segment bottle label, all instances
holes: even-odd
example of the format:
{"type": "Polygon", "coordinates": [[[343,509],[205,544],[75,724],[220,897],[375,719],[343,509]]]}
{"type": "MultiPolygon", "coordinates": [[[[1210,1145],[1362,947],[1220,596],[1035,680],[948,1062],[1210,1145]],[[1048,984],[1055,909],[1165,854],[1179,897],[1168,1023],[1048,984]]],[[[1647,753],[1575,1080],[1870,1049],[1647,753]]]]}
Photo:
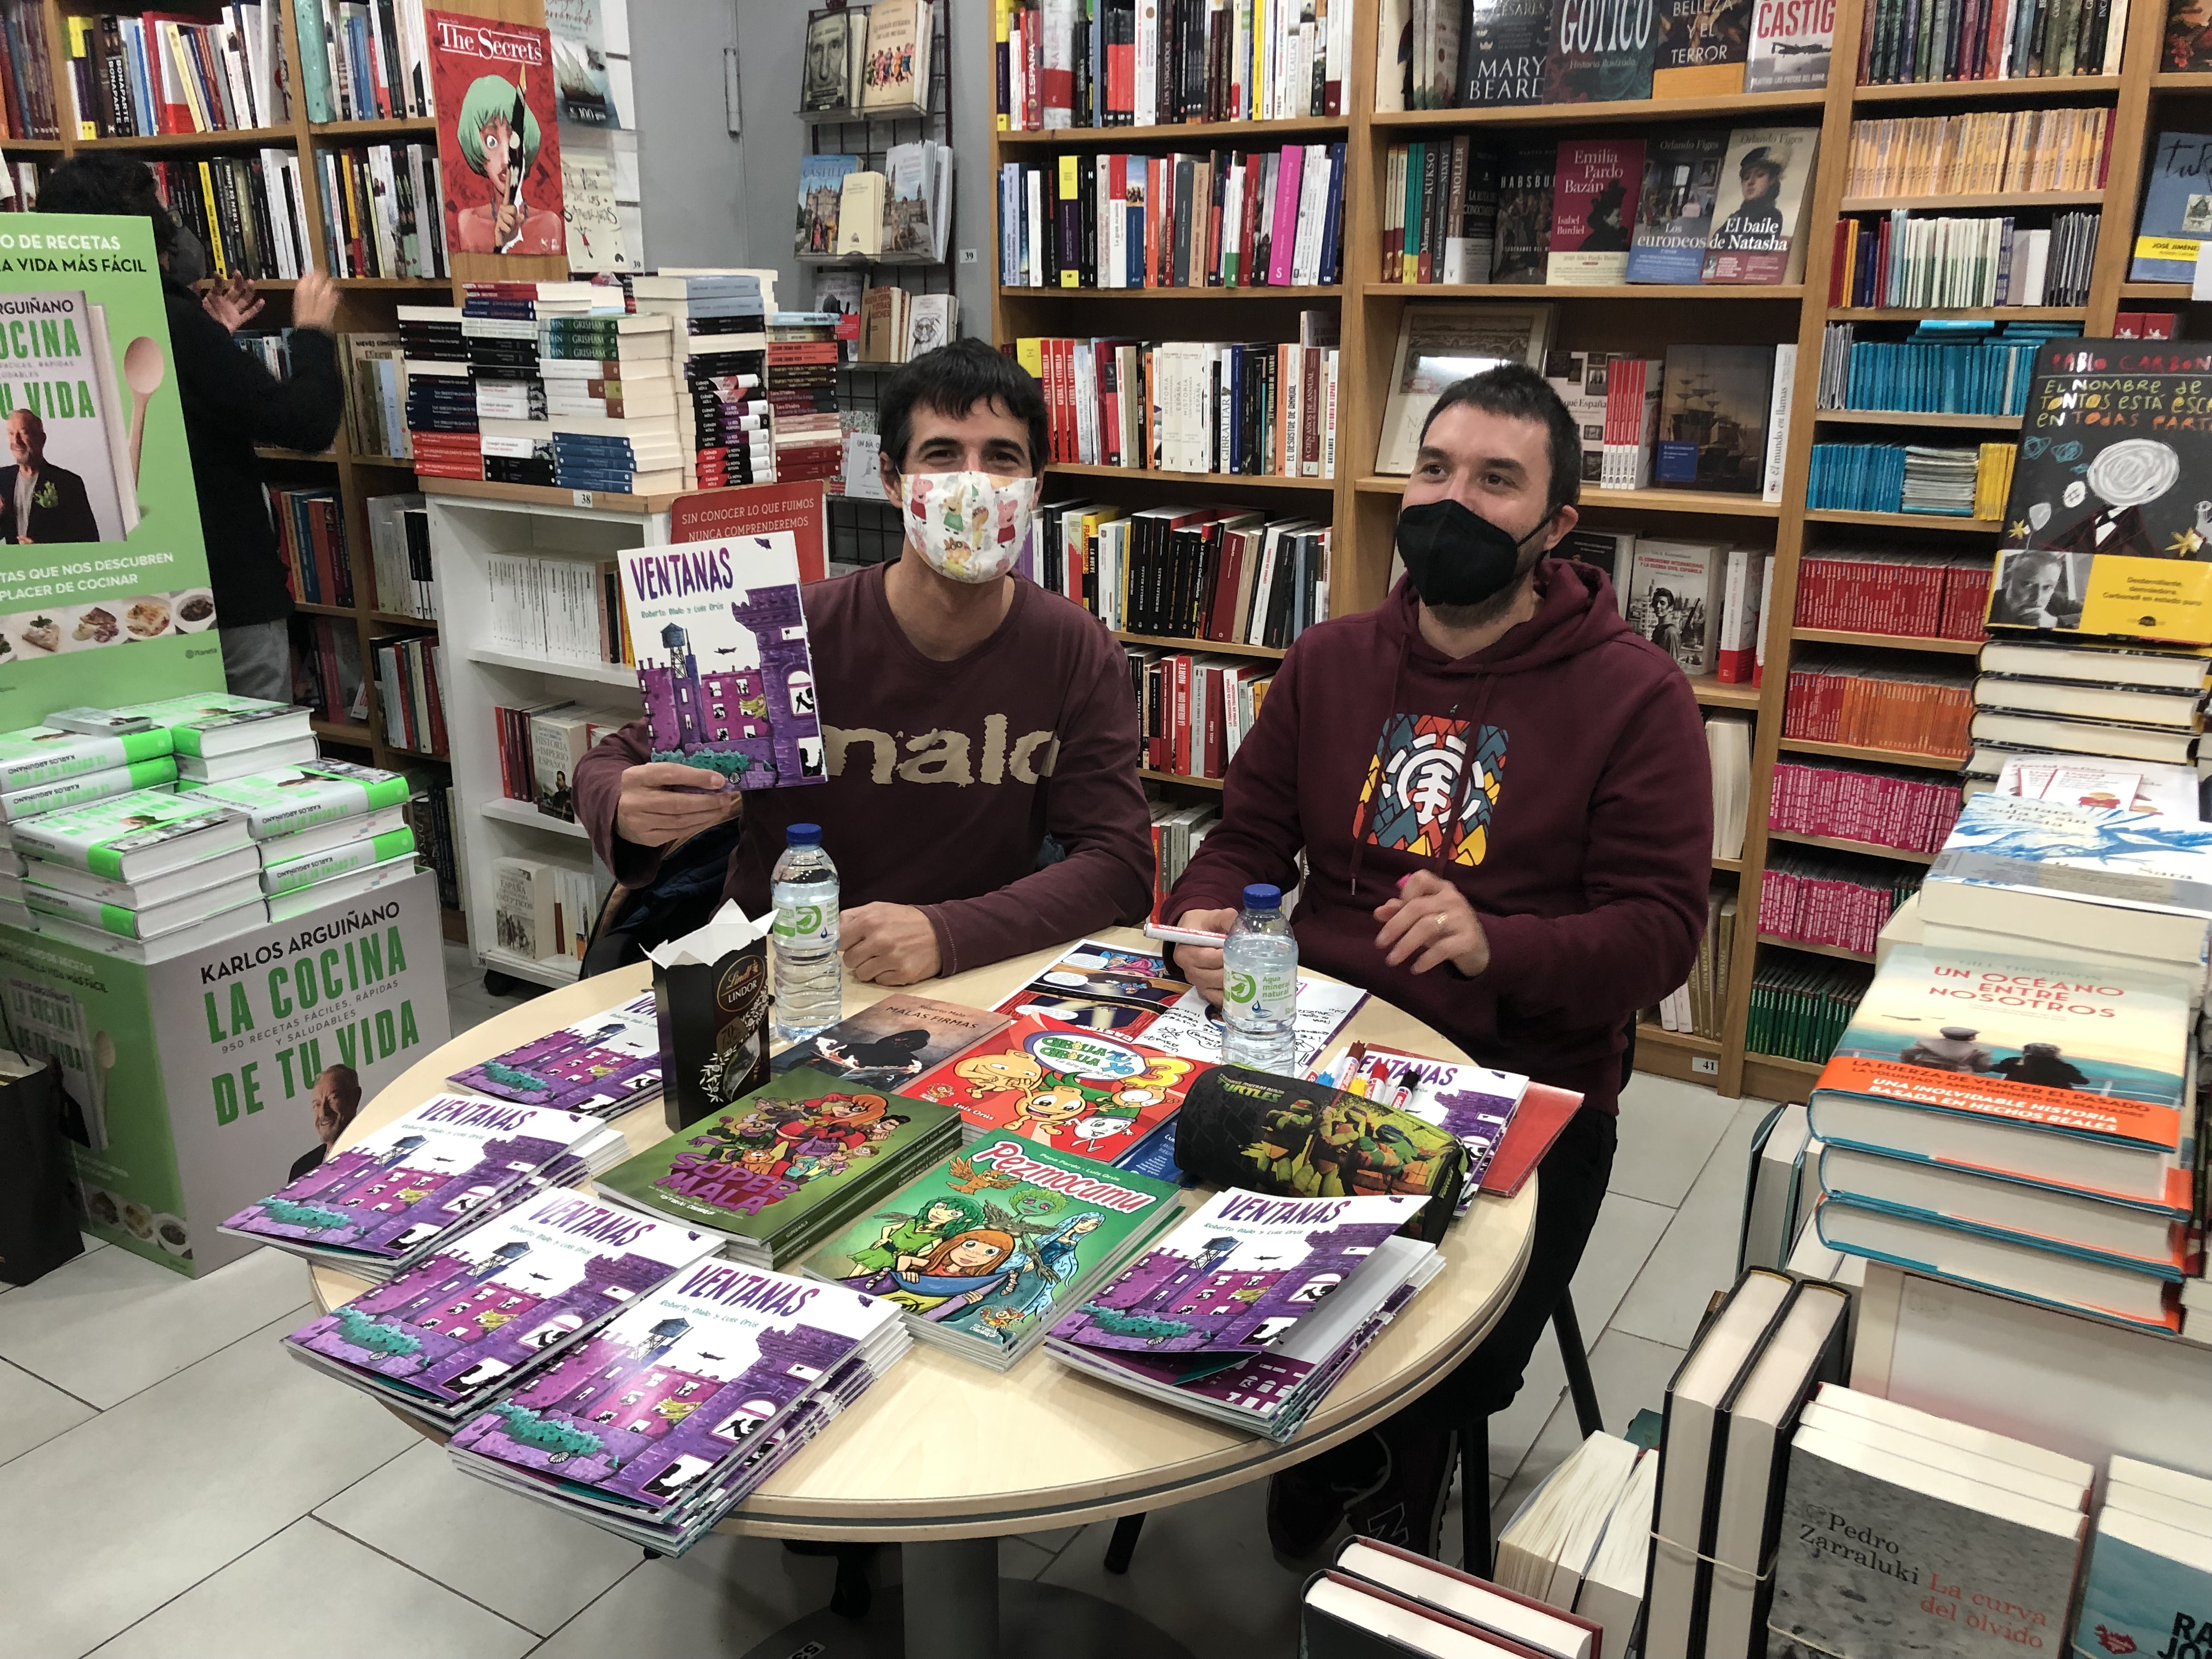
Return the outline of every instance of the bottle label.
{"type": "Polygon", "coordinates": [[[1291,1018],[1294,1004],[1296,976],[1276,971],[1256,973],[1231,968],[1224,978],[1224,1002],[1244,1018],[1271,1022],[1291,1018]]]}
{"type": "Polygon", "coordinates": [[[777,908],[770,935],[781,949],[814,950],[829,946],[836,942],[838,911],[830,907],[814,903],[805,903],[777,908]]]}

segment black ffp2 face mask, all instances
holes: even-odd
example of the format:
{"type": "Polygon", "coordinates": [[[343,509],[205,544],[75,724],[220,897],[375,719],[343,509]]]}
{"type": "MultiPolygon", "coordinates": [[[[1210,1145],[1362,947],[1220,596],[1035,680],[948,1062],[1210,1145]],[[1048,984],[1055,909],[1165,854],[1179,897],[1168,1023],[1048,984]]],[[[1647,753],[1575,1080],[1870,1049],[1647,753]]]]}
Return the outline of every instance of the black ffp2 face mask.
{"type": "Polygon", "coordinates": [[[1397,521],[1395,541],[1417,596],[1432,606],[1465,607],[1482,605],[1510,588],[1519,576],[1521,549],[1550,523],[1550,515],[1534,530],[1518,539],[1455,499],[1447,498],[1404,507],[1397,521]]]}

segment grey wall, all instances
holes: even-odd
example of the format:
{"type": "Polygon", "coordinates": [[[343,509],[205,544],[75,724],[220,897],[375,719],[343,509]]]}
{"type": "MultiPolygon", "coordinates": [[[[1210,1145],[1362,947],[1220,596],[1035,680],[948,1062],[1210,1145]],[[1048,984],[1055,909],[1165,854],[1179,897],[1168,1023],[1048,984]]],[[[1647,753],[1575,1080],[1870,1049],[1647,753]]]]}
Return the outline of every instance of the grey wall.
{"type": "MultiPolygon", "coordinates": [[[[645,251],[653,267],[750,264],[748,228],[753,222],[743,165],[744,142],[726,132],[723,49],[738,44],[738,15],[794,16],[803,33],[804,8],[778,0],[635,0],[629,11],[645,251]]],[[[750,79],[744,87],[747,127],[764,106],[756,103],[750,79]]],[[[781,106],[796,107],[795,92],[781,106]]]]}

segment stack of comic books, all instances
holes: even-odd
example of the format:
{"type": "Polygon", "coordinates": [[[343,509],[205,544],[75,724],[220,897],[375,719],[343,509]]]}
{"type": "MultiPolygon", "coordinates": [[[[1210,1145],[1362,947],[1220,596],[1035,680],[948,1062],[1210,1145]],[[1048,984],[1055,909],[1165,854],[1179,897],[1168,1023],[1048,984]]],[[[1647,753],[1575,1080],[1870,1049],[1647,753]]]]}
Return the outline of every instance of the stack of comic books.
{"type": "Polygon", "coordinates": [[[891,1193],[953,1149],[960,1119],[953,1109],[885,1091],[870,1090],[803,1066],[771,1080],[711,1120],[700,1121],[609,1169],[595,1183],[601,1198],[650,1216],[719,1235],[730,1258],[762,1267],[797,1260],[861,1215],[880,1208],[891,1193]]]}
{"type": "Polygon", "coordinates": [[[649,991],[629,1002],[618,1005],[459,1072],[449,1079],[456,1086],[494,1097],[605,1118],[616,1116],[661,1091],[660,1051],[654,994],[649,991]]]}
{"type": "Polygon", "coordinates": [[[342,1151],[328,1155],[277,1193],[257,1200],[222,1223],[220,1230],[377,1280],[416,1267],[460,1234],[536,1197],[548,1187],[568,1186],[607,1166],[623,1149],[620,1132],[583,1115],[458,1094],[442,1094],[342,1151]]]}
{"type": "Polygon", "coordinates": [[[1176,1113],[1190,1085],[1212,1066],[1101,1031],[1073,1029],[1052,1018],[1026,1014],[1015,1018],[1000,1037],[979,1043],[936,1067],[911,1088],[916,1097],[956,1108],[961,1115],[963,1139],[970,1142],[988,1135],[1006,1135],[1109,1164],[1120,1161],[1176,1113]]]}
{"type": "Polygon", "coordinates": [[[449,1431],[482,1409],[493,1395],[569,1352],[633,1300],[717,1252],[719,1239],[616,1210],[572,1190],[542,1190],[528,1202],[443,1244],[435,1255],[286,1336],[291,1355],[449,1431]]]}
{"type": "Polygon", "coordinates": [[[898,1306],[886,1300],[732,1262],[701,1263],[636,1299],[580,1346],[507,1393],[455,1432],[448,1450],[464,1472],[533,1498],[663,1554],[681,1554],[880,1376],[912,1344],[898,1306]]]}
{"type": "Polygon", "coordinates": [[[1050,1333],[1046,1346],[1060,1361],[1143,1395],[1280,1442],[1289,1440],[1370,1343],[1444,1264],[1435,1247],[1399,1232],[1428,1200],[1414,1197],[1284,1198],[1232,1188],[1215,1194],[1126,1272],[1072,1310],[1050,1333]]]}
{"type": "Polygon", "coordinates": [[[914,1336],[1001,1370],[1008,1369],[1043,1340],[1056,1313],[1077,1304],[1180,1216],[1179,1188],[1172,1182],[1110,1170],[1080,1156],[1001,1134],[952,1156],[893,1195],[881,1209],[857,1221],[805,1261],[801,1273],[887,1298],[902,1307],[914,1336]]]}

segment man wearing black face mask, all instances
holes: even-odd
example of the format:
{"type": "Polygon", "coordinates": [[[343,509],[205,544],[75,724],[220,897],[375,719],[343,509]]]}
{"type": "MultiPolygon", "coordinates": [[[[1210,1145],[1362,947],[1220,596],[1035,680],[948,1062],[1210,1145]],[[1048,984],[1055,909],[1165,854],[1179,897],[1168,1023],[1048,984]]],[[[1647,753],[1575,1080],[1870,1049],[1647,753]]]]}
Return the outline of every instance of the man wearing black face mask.
{"type": "MultiPolygon", "coordinates": [[[[1458,1371],[1392,1421],[1278,1477],[1269,1498],[1270,1538],[1285,1555],[1310,1553],[1348,1516],[1358,1531],[1434,1553],[1460,1425],[1510,1405],[1536,1342],[1575,1270],[1609,1182],[1627,1024],[1686,978],[1703,927],[1710,876],[1711,788],[1701,718],[1691,687],[1674,660],[1628,628],[1601,572],[1546,555],[1577,524],[1579,443],[1574,420],[1534,369],[1513,364],[1462,381],[1445,391],[1425,425],[1396,532],[1407,574],[1377,610],[1309,629],[1276,673],[1263,713],[1228,770],[1223,812],[1163,908],[1181,927],[1225,931],[1246,883],[1297,884],[1301,851],[1308,865],[1293,924],[1303,963],[1366,988],[1443,1030],[1477,1060],[1583,1094],[1583,1105],[1540,1164],[1535,1234],[1526,1275],[1498,1327],[1458,1371]]],[[[1176,953],[1185,975],[1218,1000],[1221,953],[1186,945],[1176,953]]]]}

